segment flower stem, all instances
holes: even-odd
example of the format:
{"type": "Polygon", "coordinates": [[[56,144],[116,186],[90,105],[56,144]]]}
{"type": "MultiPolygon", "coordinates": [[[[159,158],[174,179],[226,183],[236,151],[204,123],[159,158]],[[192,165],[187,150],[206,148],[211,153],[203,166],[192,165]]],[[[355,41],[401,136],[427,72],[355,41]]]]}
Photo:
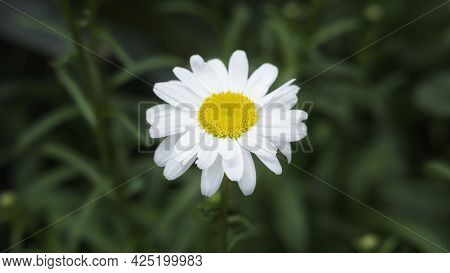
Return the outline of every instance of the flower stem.
{"type": "MultiPolygon", "coordinates": [[[[106,135],[107,126],[104,115],[107,99],[99,65],[96,58],[93,58],[91,52],[86,53],[81,36],[80,31],[76,23],[76,19],[72,11],[72,7],[69,0],[62,1],[63,6],[63,10],[67,20],[71,37],[73,39],[76,50],[76,60],[78,64],[80,72],[85,84],[86,89],[90,91],[91,100],[96,118],[96,124],[92,131],[95,138],[97,146],[100,161],[103,168],[110,180],[111,186],[118,184],[117,180],[118,176],[117,169],[114,164],[113,156],[111,152],[111,141],[106,135]]],[[[91,36],[94,32],[95,10],[94,0],[86,3],[89,10],[89,28],[91,36]]],[[[88,45],[92,50],[96,48],[95,39],[91,38],[88,45]]]]}
{"type": "Polygon", "coordinates": [[[221,189],[220,211],[220,245],[219,252],[228,252],[227,246],[229,245],[227,243],[228,239],[228,224],[227,220],[228,212],[229,187],[230,182],[227,177],[225,178],[222,184],[221,189]]]}

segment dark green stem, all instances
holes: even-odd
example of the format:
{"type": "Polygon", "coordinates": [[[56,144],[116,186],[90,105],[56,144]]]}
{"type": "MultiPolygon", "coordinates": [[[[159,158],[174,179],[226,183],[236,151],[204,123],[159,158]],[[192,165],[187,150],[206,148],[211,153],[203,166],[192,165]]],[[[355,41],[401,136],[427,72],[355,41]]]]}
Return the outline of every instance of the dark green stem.
{"type": "Polygon", "coordinates": [[[225,178],[222,184],[221,189],[220,211],[220,247],[219,251],[223,253],[228,251],[228,225],[227,216],[228,218],[229,187],[230,181],[226,178],[225,178]]]}
{"type": "MultiPolygon", "coordinates": [[[[66,0],[63,3],[63,8],[74,44],[77,53],[76,57],[80,72],[81,75],[85,83],[86,88],[91,91],[91,94],[94,111],[96,118],[96,125],[93,129],[101,164],[108,175],[113,184],[117,184],[117,172],[114,166],[113,157],[110,152],[111,150],[110,140],[106,134],[107,126],[104,115],[107,100],[101,75],[99,66],[96,59],[86,53],[81,37],[80,32],[76,24],[75,17],[72,12],[70,1],[66,0]]],[[[89,7],[89,29],[92,34],[94,21],[92,18],[95,18],[95,7],[92,3],[89,7]]],[[[96,48],[96,44],[91,40],[89,46],[90,50],[94,50],[96,48]]]]}
{"type": "Polygon", "coordinates": [[[87,86],[91,86],[89,77],[86,77],[85,71],[88,71],[88,67],[86,61],[84,57],[83,50],[81,43],[81,36],[78,29],[74,15],[73,15],[69,0],[64,0],[62,3],[63,11],[67,21],[71,38],[74,42],[73,45],[76,50],[76,59],[79,71],[84,81],[87,86]]]}

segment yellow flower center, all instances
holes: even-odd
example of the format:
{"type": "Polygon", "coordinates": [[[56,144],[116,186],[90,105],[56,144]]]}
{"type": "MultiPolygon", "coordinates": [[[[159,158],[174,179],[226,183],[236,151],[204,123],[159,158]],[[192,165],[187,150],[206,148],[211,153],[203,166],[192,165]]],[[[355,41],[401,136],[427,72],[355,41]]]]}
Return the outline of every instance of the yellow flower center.
{"type": "Polygon", "coordinates": [[[229,91],[223,93],[213,94],[205,99],[200,107],[198,115],[198,119],[203,129],[210,134],[216,137],[223,138],[231,138],[236,139],[238,138],[256,124],[258,118],[256,106],[249,98],[241,94],[235,93],[229,91]]]}

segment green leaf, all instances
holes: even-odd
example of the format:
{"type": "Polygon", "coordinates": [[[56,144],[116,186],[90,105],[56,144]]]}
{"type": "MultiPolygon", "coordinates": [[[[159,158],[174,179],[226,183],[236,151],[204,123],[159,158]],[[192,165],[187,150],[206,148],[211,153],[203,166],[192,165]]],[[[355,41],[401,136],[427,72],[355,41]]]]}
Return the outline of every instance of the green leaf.
{"type": "Polygon", "coordinates": [[[300,39],[294,35],[289,26],[287,22],[279,18],[275,18],[268,23],[269,28],[274,32],[276,39],[279,45],[284,65],[283,64],[284,68],[279,77],[281,80],[285,80],[290,79],[298,74],[299,68],[299,60],[298,56],[299,50],[302,46],[300,39]]]}
{"type": "Polygon", "coordinates": [[[239,42],[241,37],[250,18],[248,9],[244,6],[238,6],[233,12],[232,20],[229,25],[225,33],[224,44],[224,54],[229,57],[235,49],[241,47],[239,42]]]}
{"type": "Polygon", "coordinates": [[[80,113],[74,106],[69,106],[58,109],[51,112],[39,120],[22,134],[16,144],[17,150],[22,151],[27,148],[40,138],[47,134],[58,126],[76,117],[80,113]]]}
{"type": "Polygon", "coordinates": [[[62,145],[56,144],[46,144],[42,149],[43,153],[48,156],[63,162],[77,170],[85,176],[92,182],[99,187],[104,188],[106,179],[97,169],[95,164],[88,159],[84,157],[76,152],[62,145]]]}
{"type": "Polygon", "coordinates": [[[203,19],[207,19],[210,15],[210,11],[203,5],[199,3],[192,1],[178,0],[173,1],[162,1],[159,3],[158,10],[163,14],[182,14],[191,16],[197,18],[203,19]]]}
{"type": "Polygon", "coordinates": [[[231,237],[228,244],[227,249],[228,252],[232,252],[232,251],[237,244],[241,241],[242,241],[249,236],[249,232],[247,231],[242,231],[241,233],[234,235],[236,236],[231,237]]]}
{"type": "Polygon", "coordinates": [[[131,80],[135,79],[144,74],[157,69],[176,66],[181,63],[180,59],[172,56],[159,56],[155,57],[151,57],[144,59],[129,66],[113,75],[110,81],[110,85],[114,88],[116,88],[126,83],[131,80]]]}
{"type": "Polygon", "coordinates": [[[94,127],[96,123],[96,119],[92,107],[84,95],[82,91],[75,81],[71,78],[65,69],[57,66],[56,70],[57,76],[59,80],[63,85],[78,107],[83,115],[90,125],[94,127]]]}
{"type": "Polygon", "coordinates": [[[161,236],[170,228],[170,224],[177,218],[177,216],[187,209],[192,202],[198,195],[198,185],[195,183],[186,183],[182,190],[177,195],[176,200],[172,200],[166,208],[162,213],[162,216],[155,225],[154,235],[158,237],[161,236]]]}
{"type": "Polygon", "coordinates": [[[231,215],[227,218],[227,222],[230,227],[229,228],[229,242],[227,248],[227,252],[231,252],[236,245],[244,239],[248,237],[254,233],[255,229],[248,219],[241,215],[240,215],[234,214],[236,215],[231,215]]]}
{"type": "Polygon", "coordinates": [[[35,20],[30,17],[22,15],[11,9],[2,13],[2,30],[4,37],[8,37],[8,39],[12,39],[14,43],[24,48],[32,46],[34,51],[38,52],[43,55],[52,56],[57,56],[68,50],[69,41],[62,36],[68,37],[67,33],[61,25],[53,22],[61,20],[55,20],[60,16],[57,9],[52,9],[49,3],[41,2],[26,3],[24,2],[20,4],[20,8],[29,12],[35,16],[37,15],[39,19],[35,20]]]}
{"type": "Polygon", "coordinates": [[[353,30],[357,28],[357,21],[352,18],[350,19],[346,19],[331,23],[330,25],[322,27],[320,29],[311,39],[311,46],[316,47],[333,39],[337,37],[353,30]]]}
{"type": "Polygon", "coordinates": [[[276,226],[283,243],[291,251],[298,252],[305,251],[308,243],[308,233],[306,211],[303,204],[302,195],[297,186],[297,185],[285,181],[279,188],[279,192],[274,197],[274,223],[276,226]]]}
{"type": "Polygon", "coordinates": [[[131,57],[124,49],[114,37],[109,34],[110,33],[102,29],[98,29],[96,33],[100,36],[99,37],[104,43],[108,45],[114,54],[120,61],[122,63],[127,67],[132,65],[134,61],[131,57]]]}
{"type": "Polygon", "coordinates": [[[116,240],[117,239],[114,235],[110,235],[105,233],[105,228],[101,226],[98,222],[92,221],[93,224],[90,223],[89,232],[85,232],[84,237],[87,241],[99,251],[106,252],[115,252],[113,251],[120,252],[124,246],[118,243],[122,241],[116,240]]]}
{"type": "Polygon", "coordinates": [[[435,232],[439,229],[435,228],[430,228],[429,225],[422,225],[422,223],[411,221],[405,221],[396,216],[394,219],[400,219],[399,221],[406,227],[409,229],[401,228],[396,225],[391,224],[392,229],[397,231],[400,236],[414,244],[423,252],[429,252],[433,253],[438,252],[448,252],[444,249],[447,247],[444,239],[446,235],[446,232],[443,233],[435,232]]]}
{"type": "Polygon", "coordinates": [[[395,248],[397,247],[399,243],[399,239],[397,237],[393,236],[391,236],[382,243],[378,249],[377,252],[382,253],[390,253],[394,252],[395,248]]]}
{"type": "Polygon", "coordinates": [[[450,181],[450,166],[442,162],[436,161],[430,161],[425,164],[425,171],[429,173],[434,176],[439,177],[448,181],[450,181]]]}
{"type": "Polygon", "coordinates": [[[446,71],[436,75],[432,76],[423,82],[416,90],[414,99],[417,106],[419,108],[433,116],[440,118],[446,118],[450,117],[450,71],[446,71]]]}
{"type": "Polygon", "coordinates": [[[39,193],[43,193],[51,188],[55,187],[61,183],[70,179],[74,178],[77,172],[73,168],[66,166],[60,167],[53,169],[46,173],[35,178],[32,184],[26,187],[25,189],[27,192],[30,191],[34,194],[39,193]]]}
{"type": "Polygon", "coordinates": [[[53,192],[58,186],[64,182],[69,180],[75,177],[78,173],[74,168],[67,166],[55,168],[43,174],[38,176],[26,187],[22,188],[21,196],[24,200],[25,203],[33,207],[33,208],[40,207],[43,203],[48,201],[48,199],[44,199],[41,197],[53,192]]]}
{"type": "Polygon", "coordinates": [[[94,210],[96,206],[95,206],[97,202],[93,202],[93,200],[97,200],[100,195],[105,193],[101,191],[97,190],[92,192],[84,202],[84,204],[90,204],[81,209],[77,214],[73,215],[74,219],[70,229],[70,238],[68,243],[70,251],[74,252],[79,246],[81,240],[85,235],[91,231],[91,225],[89,225],[94,210]]]}
{"type": "Polygon", "coordinates": [[[140,131],[130,119],[124,113],[117,111],[112,110],[107,113],[107,117],[108,116],[114,119],[120,123],[136,140],[141,141],[144,145],[145,143],[146,135],[140,131]]]}

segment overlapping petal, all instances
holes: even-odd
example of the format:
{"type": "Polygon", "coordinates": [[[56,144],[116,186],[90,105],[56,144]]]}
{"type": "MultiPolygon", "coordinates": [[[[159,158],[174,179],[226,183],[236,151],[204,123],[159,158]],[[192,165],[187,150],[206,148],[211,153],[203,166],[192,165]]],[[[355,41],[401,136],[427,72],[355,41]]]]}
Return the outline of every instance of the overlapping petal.
{"type": "Polygon", "coordinates": [[[208,168],[202,171],[201,182],[201,193],[206,196],[209,197],[216,193],[219,188],[224,176],[224,172],[220,158],[216,158],[216,159],[212,165],[208,168]]]}
{"type": "Polygon", "coordinates": [[[278,69],[274,66],[270,64],[264,64],[256,70],[252,74],[245,85],[243,94],[254,100],[257,100],[261,98],[266,94],[270,87],[276,79],[278,73],[278,69]]]}
{"type": "Polygon", "coordinates": [[[230,89],[234,92],[239,92],[237,93],[243,92],[247,81],[249,66],[247,57],[245,52],[240,50],[236,50],[232,55],[229,62],[228,70],[230,85],[230,89]]]}

